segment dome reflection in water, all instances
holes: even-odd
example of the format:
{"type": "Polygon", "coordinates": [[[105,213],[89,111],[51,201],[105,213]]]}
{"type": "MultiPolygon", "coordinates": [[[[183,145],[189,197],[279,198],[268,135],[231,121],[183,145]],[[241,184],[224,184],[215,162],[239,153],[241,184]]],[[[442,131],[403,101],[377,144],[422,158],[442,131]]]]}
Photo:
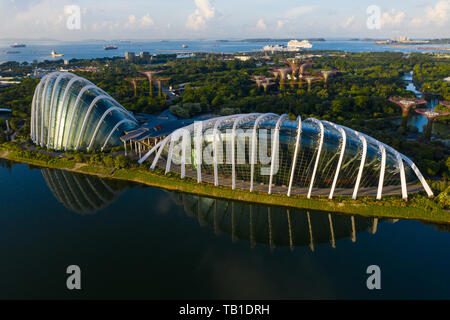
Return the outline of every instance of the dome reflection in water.
{"type": "MultiPolygon", "coordinates": [[[[320,244],[329,243],[332,247],[336,247],[336,240],[348,238],[356,243],[357,233],[366,230],[375,235],[378,225],[378,218],[370,218],[340,214],[320,212],[255,204],[211,198],[175,192],[167,192],[173,201],[184,208],[184,212],[189,216],[198,220],[200,226],[206,226],[212,228],[216,235],[225,234],[230,236],[233,242],[240,240],[248,241],[253,248],[257,244],[268,245],[272,250],[276,247],[289,247],[293,250],[297,246],[308,246],[314,251],[316,245],[320,244]]],[[[54,169],[41,169],[48,186],[58,201],[71,211],[81,214],[92,214],[106,207],[115,201],[122,192],[132,184],[126,182],[104,179],[93,176],[54,169]]],[[[392,222],[397,220],[386,219],[392,222]]]]}
{"type": "MultiPolygon", "coordinates": [[[[335,248],[337,239],[349,238],[356,243],[356,233],[367,230],[375,235],[378,225],[378,218],[370,218],[338,214],[260,205],[241,202],[202,197],[187,194],[171,192],[171,197],[176,203],[184,207],[185,214],[198,219],[199,225],[213,227],[215,234],[226,234],[230,236],[233,242],[239,240],[249,241],[252,248],[257,244],[269,245],[272,250],[278,246],[288,246],[292,249],[297,246],[309,246],[313,252],[316,244],[329,243],[335,248]]],[[[397,220],[388,219],[393,223],[397,220]]]]}
{"type": "Polygon", "coordinates": [[[56,199],[68,209],[80,214],[92,214],[106,207],[115,201],[118,196],[125,188],[115,181],[100,178],[93,176],[54,169],[45,168],[41,170],[46,182],[56,199]]]}

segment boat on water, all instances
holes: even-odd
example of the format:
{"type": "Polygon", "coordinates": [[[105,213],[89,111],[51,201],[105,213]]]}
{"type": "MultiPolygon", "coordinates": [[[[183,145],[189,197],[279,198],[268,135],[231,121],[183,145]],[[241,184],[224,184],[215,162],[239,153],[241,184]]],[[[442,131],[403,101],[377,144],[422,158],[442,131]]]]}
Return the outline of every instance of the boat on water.
{"type": "Polygon", "coordinates": [[[10,46],[14,48],[26,47],[26,45],[25,44],[17,43],[17,42],[13,44],[10,46]]]}
{"type": "Polygon", "coordinates": [[[61,53],[56,53],[53,49],[51,52],[52,57],[60,57],[65,55],[61,53]]]}
{"type": "Polygon", "coordinates": [[[295,51],[299,51],[302,49],[308,48],[312,48],[312,44],[307,40],[300,41],[296,40],[292,40],[288,42],[287,46],[285,45],[277,45],[279,44],[273,45],[268,45],[264,46],[263,50],[266,51],[273,51],[271,52],[278,51],[285,51],[290,52],[295,51]]]}
{"type": "Polygon", "coordinates": [[[105,45],[104,48],[104,50],[114,50],[118,48],[118,46],[114,45],[105,45]]]}
{"type": "Polygon", "coordinates": [[[17,54],[21,52],[18,51],[6,51],[6,54],[17,54]]]}
{"type": "Polygon", "coordinates": [[[292,40],[288,42],[287,47],[289,49],[299,49],[308,48],[312,48],[312,44],[307,40],[297,41],[299,40],[292,40]]]}
{"type": "Polygon", "coordinates": [[[182,48],[187,48],[189,46],[185,44],[184,45],[183,43],[182,48]]]}

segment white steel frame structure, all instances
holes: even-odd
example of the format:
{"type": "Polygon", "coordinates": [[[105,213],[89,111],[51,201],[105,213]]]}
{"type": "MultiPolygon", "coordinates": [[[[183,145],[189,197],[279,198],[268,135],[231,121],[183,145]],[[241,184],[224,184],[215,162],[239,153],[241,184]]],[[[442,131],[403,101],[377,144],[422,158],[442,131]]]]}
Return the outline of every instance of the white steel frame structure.
{"type": "MultiPolygon", "coordinates": [[[[255,113],[214,118],[195,123],[183,128],[176,130],[159,142],[138,161],[142,164],[150,155],[155,154],[152,164],[151,169],[155,168],[159,160],[164,153],[167,160],[166,167],[166,174],[171,170],[173,144],[183,135],[183,150],[189,143],[189,133],[195,132],[193,141],[195,150],[197,166],[196,174],[198,183],[202,182],[201,156],[202,134],[208,129],[212,129],[214,180],[214,185],[221,185],[218,176],[220,171],[219,167],[217,143],[223,143],[221,129],[224,123],[232,120],[231,143],[231,187],[235,190],[237,181],[236,146],[237,130],[243,124],[251,126],[251,141],[249,153],[250,163],[250,176],[249,181],[250,191],[254,191],[254,173],[256,162],[256,147],[259,137],[257,130],[260,126],[269,124],[274,130],[272,137],[272,149],[268,193],[271,194],[274,175],[274,160],[275,154],[282,146],[280,139],[280,128],[288,128],[296,131],[295,139],[291,138],[289,143],[295,145],[289,162],[287,196],[291,196],[293,192],[293,185],[297,175],[302,168],[298,166],[299,157],[304,155],[304,145],[303,140],[309,138],[315,145],[315,153],[309,165],[313,168],[306,195],[309,199],[313,194],[313,189],[316,183],[324,185],[319,175],[322,152],[325,144],[325,133],[333,129],[332,135],[326,139],[335,139],[336,149],[334,153],[339,155],[336,167],[333,172],[333,179],[329,186],[330,190],[328,198],[332,199],[343,173],[342,168],[345,154],[352,152],[347,147],[348,141],[352,140],[354,145],[359,145],[357,154],[351,156],[357,163],[353,187],[350,193],[355,200],[361,187],[367,187],[367,181],[362,178],[371,170],[377,173],[376,181],[372,184],[375,189],[377,199],[381,199],[388,166],[391,178],[394,171],[398,174],[403,199],[407,200],[407,183],[406,170],[403,161],[408,165],[408,180],[412,179],[412,173],[419,179],[428,196],[432,197],[433,193],[421,173],[411,160],[390,147],[369,136],[346,127],[326,121],[309,118],[304,121],[299,117],[295,121],[287,119],[286,115],[279,116],[271,113],[261,114],[255,113]],[[376,154],[379,158],[368,160],[370,147],[372,154],[376,154]],[[378,167],[374,169],[369,167],[374,163],[378,167]],[[194,129],[197,125],[201,130],[194,129]],[[169,148],[165,148],[169,142],[169,148]]],[[[182,179],[185,175],[186,153],[183,153],[181,167],[182,179]]],[[[298,190],[294,194],[299,195],[298,190]]]]}
{"type": "Polygon", "coordinates": [[[132,129],[137,127],[138,123],[131,113],[129,112],[110,96],[87,80],[68,72],[54,72],[44,76],[36,87],[31,108],[31,138],[34,143],[44,147],[60,150],[77,150],[82,149],[91,150],[97,148],[104,150],[113,137],[116,144],[121,134],[120,128],[132,129]],[[86,137],[88,125],[95,129],[86,137]],[[102,137],[106,137],[103,141],[98,141],[99,132],[102,132],[102,137]],[[92,99],[87,107],[86,100],[92,99]],[[95,116],[91,116],[94,110],[96,110],[95,116]],[[100,106],[99,101],[104,101],[100,106]],[[105,129],[103,125],[110,128],[105,129]],[[77,83],[77,88],[73,85],[77,83]],[[96,116],[100,112],[101,116],[96,116]]]}

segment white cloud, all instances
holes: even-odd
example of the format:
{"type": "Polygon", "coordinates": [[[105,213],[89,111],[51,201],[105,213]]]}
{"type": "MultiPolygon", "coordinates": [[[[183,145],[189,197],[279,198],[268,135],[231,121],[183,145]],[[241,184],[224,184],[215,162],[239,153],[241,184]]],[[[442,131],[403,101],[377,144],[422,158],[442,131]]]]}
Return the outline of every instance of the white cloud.
{"type": "Polygon", "coordinates": [[[346,20],[342,26],[343,28],[347,28],[354,22],[355,18],[355,16],[352,16],[350,17],[346,20]]]}
{"type": "Polygon", "coordinates": [[[207,22],[215,17],[216,11],[214,7],[211,4],[209,0],[195,0],[195,4],[197,8],[193,13],[189,15],[185,26],[193,30],[198,30],[202,29],[206,26],[207,22]]]}
{"type": "Polygon", "coordinates": [[[428,19],[439,25],[443,26],[448,20],[450,13],[450,0],[444,0],[437,3],[434,8],[432,7],[427,7],[425,10],[427,19],[428,19]]]}
{"type": "Polygon", "coordinates": [[[382,27],[389,26],[397,26],[401,24],[406,16],[404,12],[400,11],[401,12],[397,12],[393,9],[392,8],[391,12],[384,12],[381,17],[381,25],[382,27]]]}
{"type": "Polygon", "coordinates": [[[136,16],[131,14],[131,15],[128,16],[128,24],[133,25],[135,24],[136,20],[136,16]]]}
{"type": "Polygon", "coordinates": [[[450,0],[443,0],[445,1],[440,1],[433,6],[429,6],[425,7],[423,11],[426,13],[420,17],[413,17],[409,22],[410,27],[420,28],[429,27],[435,27],[436,25],[442,27],[448,23],[450,15],[450,0]]]}
{"type": "Polygon", "coordinates": [[[267,27],[263,19],[262,18],[258,20],[256,26],[256,28],[262,30],[266,30],[267,28],[267,27]]]}
{"type": "Polygon", "coordinates": [[[309,5],[311,6],[302,6],[293,8],[289,10],[285,13],[285,17],[289,19],[295,19],[310,12],[311,12],[317,8],[317,6],[313,5],[309,5]]]}
{"type": "Polygon", "coordinates": [[[149,27],[154,25],[154,21],[153,20],[148,13],[142,17],[140,23],[141,27],[149,27]]]}
{"type": "Polygon", "coordinates": [[[285,24],[283,20],[278,20],[277,25],[277,30],[279,30],[283,28],[284,24],[285,24]]]}
{"type": "Polygon", "coordinates": [[[423,25],[424,22],[422,18],[418,17],[414,17],[416,18],[412,18],[410,22],[410,25],[418,27],[419,26],[423,25]]]}
{"type": "MultiPolygon", "coordinates": [[[[128,20],[125,24],[125,28],[130,29],[137,29],[150,27],[154,25],[154,22],[149,13],[147,13],[139,19],[133,14],[128,15],[128,20]]],[[[116,24],[112,25],[115,26],[115,25],[116,24]]],[[[117,26],[118,28],[118,23],[117,26]]]]}

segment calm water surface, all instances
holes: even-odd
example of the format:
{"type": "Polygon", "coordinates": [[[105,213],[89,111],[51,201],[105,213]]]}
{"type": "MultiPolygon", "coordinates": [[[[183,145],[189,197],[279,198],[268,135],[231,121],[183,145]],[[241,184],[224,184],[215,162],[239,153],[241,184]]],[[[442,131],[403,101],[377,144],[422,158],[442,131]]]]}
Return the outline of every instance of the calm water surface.
{"type": "MultiPolygon", "coordinates": [[[[143,51],[147,51],[153,54],[172,53],[185,51],[206,52],[222,52],[226,53],[247,52],[262,50],[265,45],[272,44],[288,44],[285,42],[276,41],[268,42],[251,42],[232,40],[225,42],[219,42],[215,40],[193,41],[133,41],[125,42],[85,41],[76,42],[58,41],[38,41],[34,40],[24,41],[18,41],[26,44],[26,48],[11,48],[10,45],[15,41],[7,40],[0,40],[0,62],[10,61],[31,62],[35,60],[40,61],[56,59],[87,59],[119,56],[123,57],[125,52],[129,51],[137,53],[143,51]],[[112,43],[116,44],[119,49],[105,51],[103,46],[112,43]],[[52,50],[65,55],[62,57],[52,58],[51,53],[52,50]],[[182,44],[187,44],[187,48],[183,49],[182,44]],[[19,53],[10,54],[11,50],[19,53]]],[[[417,50],[412,47],[420,47],[420,45],[416,45],[409,48],[395,48],[391,46],[383,45],[377,45],[372,42],[360,41],[332,40],[328,40],[321,42],[312,42],[313,46],[310,50],[340,50],[352,52],[382,51],[405,52],[441,52],[438,50],[417,50]]],[[[425,47],[450,48],[450,45],[424,45],[425,47]]]]}
{"type": "Polygon", "coordinates": [[[351,298],[377,299],[406,298],[450,298],[450,242],[449,227],[429,225],[415,221],[375,220],[371,218],[253,205],[169,192],[159,189],[49,169],[31,169],[26,165],[2,161],[0,169],[0,260],[0,298],[138,298],[161,299],[234,298],[258,299],[351,298]],[[66,289],[66,267],[73,264],[80,265],[82,272],[82,291],[75,292],[66,289]],[[366,267],[373,264],[380,265],[382,290],[375,292],[366,288],[366,267]]]}

